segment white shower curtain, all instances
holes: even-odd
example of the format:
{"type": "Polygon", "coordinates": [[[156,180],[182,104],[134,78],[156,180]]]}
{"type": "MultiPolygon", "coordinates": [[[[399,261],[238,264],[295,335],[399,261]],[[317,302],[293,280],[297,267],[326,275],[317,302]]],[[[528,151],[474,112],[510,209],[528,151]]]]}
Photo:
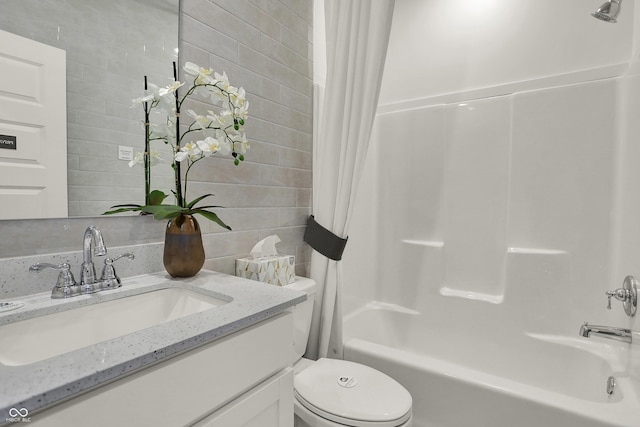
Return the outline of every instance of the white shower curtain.
{"type": "MultiPolygon", "coordinates": [[[[316,221],[340,237],[347,236],[357,185],[369,142],[377,105],[390,31],[395,0],[325,0],[327,73],[325,88],[315,91],[322,104],[314,122],[315,133],[313,167],[313,208],[316,221]]],[[[342,357],[341,306],[342,269],[340,261],[333,261],[314,251],[312,255],[310,276],[318,283],[311,333],[306,357],[342,357]]]]}

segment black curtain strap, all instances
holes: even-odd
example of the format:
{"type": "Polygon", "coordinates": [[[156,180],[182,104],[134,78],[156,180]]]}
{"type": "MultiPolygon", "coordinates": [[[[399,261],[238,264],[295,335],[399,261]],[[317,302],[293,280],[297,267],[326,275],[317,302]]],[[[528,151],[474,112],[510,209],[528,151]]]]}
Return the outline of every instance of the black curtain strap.
{"type": "Polygon", "coordinates": [[[306,242],[315,250],[326,257],[333,260],[337,261],[341,260],[348,238],[342,238],[336,235],[315,221],[314,215],[310,215],[308,219],[303,239],[306,242]]]}

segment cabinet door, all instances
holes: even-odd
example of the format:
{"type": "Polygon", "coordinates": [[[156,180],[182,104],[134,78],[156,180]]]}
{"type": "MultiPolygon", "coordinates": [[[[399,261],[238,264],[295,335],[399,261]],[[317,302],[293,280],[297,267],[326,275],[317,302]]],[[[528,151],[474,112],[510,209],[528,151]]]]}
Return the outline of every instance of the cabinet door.
{"type": "Polygon", "coordinates": [[[288,368],[228,404],[201,421],[195,424],[194,427],[293,427],[294,412],[293,397],[293,370],[288,368]]]}
{"type": "MultiPolygon", "coordinates": [[[[234,333],[103,386],[33,415],[30,427],[50,427],[86,425],[93,427],[111,427],[115,425],[164,427],[191,426],[214,413],[218,413],[249,394],[288,369],[291,358],[293,320],[291,312],[285,312],[234,333]]],[[[226,424],[222,422],[213,426],[230,427],[244,424],[226,424]]],[[[293,401],[292,379],[289,392],[293,401]]]]}

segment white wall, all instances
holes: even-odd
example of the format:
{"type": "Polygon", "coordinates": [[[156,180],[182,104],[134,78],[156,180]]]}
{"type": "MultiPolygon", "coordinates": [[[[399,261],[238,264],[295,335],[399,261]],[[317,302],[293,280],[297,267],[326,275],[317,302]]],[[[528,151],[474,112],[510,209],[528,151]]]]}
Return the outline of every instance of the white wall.
{"type": "Polygon", "coordinates": [[[626,62],[629,58],[632,46],[632,24],[634,12],[634,1],[624,2],[618,24],[607,24],[589,16],[603,2],[579,0],[531,0],[511,1],[485,0],[397,0],[380,100],[381,105],[414,99],[458,92],[607,66],[626,62]]]}
{"type": "Polygon", "coordinates": [[[345,294],[348,310],[370,299],[396,304],[420,311],[442,313],[442,320],[473,318],[476,323],[488,318],[523,330],[574,335],[583,320],[620,326],[635,326],[617,301],[611,311],[606,310],[605,290],[620,287],[625,274],[640,275],[640,253],[634,244],[640,237],[638,218],[640,178],[633,168],[640,160],[637,143],[640,86],[633,72],[633,2],[625,2],[618,25],[602,23],[589,16],[600,4],[582,0],[498,2],[491,0],[397,0],[372,151],[345,255],[345,294]],[[368,287],[361,279],[363,270],[370,271],[368,287]]]}

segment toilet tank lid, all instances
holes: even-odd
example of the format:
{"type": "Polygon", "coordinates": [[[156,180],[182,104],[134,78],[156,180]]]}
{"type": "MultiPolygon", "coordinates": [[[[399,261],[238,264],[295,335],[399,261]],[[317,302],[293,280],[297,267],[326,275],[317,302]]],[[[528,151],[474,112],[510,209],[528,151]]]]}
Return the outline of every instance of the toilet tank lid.
{"type": "MultiPolygon", "coordinates": [[[[314,412],[322,412],[324,416],[337,421],[342,420],[359,420],[365,423],[376,423],[376,425],[399,425],[411,416],[412,408],[412,398],[408,391],[399,383],[387,375],[370,367],[350,361],[321,358],[306,369],[295,376],[294,381],[295,393],[304,405],[314,412]]],[[[360,425],[352,422],[346,425],[360,425]]]]}
{"type": "Polygon", "coordinates": [[[315,294],[317,287],[316,282],[312,279],[300,276],[296,276],[296,281],[283,287],[287,288],[305,292],[309,295],[315,294]]]}

